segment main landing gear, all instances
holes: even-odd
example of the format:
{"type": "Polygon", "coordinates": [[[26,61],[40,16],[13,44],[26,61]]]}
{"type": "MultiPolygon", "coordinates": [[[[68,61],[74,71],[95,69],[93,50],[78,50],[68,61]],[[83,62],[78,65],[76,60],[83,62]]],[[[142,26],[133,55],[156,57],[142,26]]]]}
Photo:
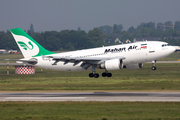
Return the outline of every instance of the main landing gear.
{"type": "MultiPolygon", "coordinates": [[[[95,77],[93,78],[98,78],[99,76],[99,74],[94,72],[96,71],[95,70],[97,66],[96,65],[92,65],[92,73],[89,73],[89,77],[91,78],[95,77]]],[[[110,73],[108,73],[107,69],[103,74],[102,72],[102,76],[105,77],[111,77],[113,75],[110,73]]]]}
{"type": "Polygon", "coordinates": [[[113,75],[110,73],[104,73],[106,72],[102,73],[102,76],[105,77],[111,77],[113,75]]]}
{"type": "Polygon", "coordinates": [[[156,61],[157,60],[152,61],[152,65],[153,65],[151,69],[153,70],[157,70],[156,69],[155,65],[156,61]]]}
{"type": "Polygon", "coordinates": [[[89,77],[92,78],[92,77],[97,78],[99,77],[99,74],[97,73],[89,73],[89,77]]]}
{"type": "MultiPolygon", "coordinates": [[[[89,77],[91,78],[95,77],[93,78],[98,78],[99,76],[99,74],[97,73],[89,73],[89,77]]],[[[104,72],[103,74],[102,72],[102,77],[111,77],[112,75],[113,74],[104,72]]]]}
{"type": "Polygon", "coordinates": [[[107,69],[103,74],[102,72],[102,76],[105,77],[111,77],[113,75],[110,73],[108,73],[107,69]]]}
{"type": "Polygon", "coordinates": [[[92,73],[89,74],[89,77],[92,78],[92,77],[97,78],[99,77],[99,74],[95,73],[95,68],[96,70],[97,65],[92,65],[92,73]]]}

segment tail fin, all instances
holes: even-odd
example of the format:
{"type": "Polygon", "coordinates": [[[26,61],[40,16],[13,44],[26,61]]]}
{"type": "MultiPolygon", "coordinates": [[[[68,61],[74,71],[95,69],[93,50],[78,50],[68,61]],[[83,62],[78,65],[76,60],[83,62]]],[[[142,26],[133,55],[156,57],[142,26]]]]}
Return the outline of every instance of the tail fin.
{"type": "Polygon", "coordinates": [[[16,28],[14,29],[10,29],[11,32],[22,53],[25,59],[26,58],[35,57],[43,55],[56,54],[54,53],[49,51],[44,48],[39,44],[31,37],[25,32],[20,28],[16,28]]]}

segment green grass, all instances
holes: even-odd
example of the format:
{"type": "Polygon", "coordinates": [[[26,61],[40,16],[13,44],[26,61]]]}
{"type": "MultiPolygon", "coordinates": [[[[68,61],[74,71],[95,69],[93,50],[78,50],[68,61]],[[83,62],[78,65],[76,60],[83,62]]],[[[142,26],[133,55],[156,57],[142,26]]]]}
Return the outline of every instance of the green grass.
{"type": "Polygon", "coordinates": [[[23,58],[22,54],[0,54],[0,59],[16,59],[23,58]]]}
{"type": "MultiPolygon", "coordinates": [[[[135,70],[130,70],[124,69],[120,70],[112,71],[113,77],[109,78],[104,78],[100,76],[99,78],[89,78],[88,75],[91,71],[77,72],[66,72],[49,70],[43,69],[43,72],[40,71],[40,68],[36,68],[36,74],[32,75],[20,75],[14,74],[14,67],[10,65],[10,75],[6,75],[6,66],[0,66],[0,91],[19,91],[24,90],[22,91],[31,90],[159,90],[163,91],[168,90],[168,91],[175,90],[180,90],[180,64],[156,64],[157,68],[156,72],[150,69],[152,65],[147,63],[143,65],[145,66],[141,69],[135,70]]],[[[105,70],[97,70],[97,72],[101,74],[105,70]]]]}
{"type": "MultiPolygon", "coordinates": [[[[9,61],[3,61],[5,59],[19,59],[23,58],[23,55],[21,54],[0,54],[0,59],[1,61],[0,62],[2,63],[6,63],[9,61]]],[[[16,61],[10,61],[9,62],[13,63],[16,61]]]]}
{"type": "MultiPolygon", "coordinates": [[[[87,77],[90,71],[78,72],[67,72],[48,70],[43,69],[43,72],[41,72],[40,68],[36,68],[36,74],[32,75],[18,75],[14,74],[14,67],[10,65],[10,75],[6,75],[6,66],[0,66],[0,91],[41,91],[62,90],[68,91],[81,90],[104,91],[108,90],[123,91],[121,90],[130,91],[128,90],[137,91],[179,91],[180,89],[180,64],[156,64],[157,70],[152,72],[151,68],[151,64],[146,63],[142,69],[134,70],[130,70],[124,69],[115,71],[111,71],[114,77],[110,78],[106,78],[100,77],[97,79],[87,77]]],[[[0,120],[117,120],[134,119],[138,120],[143,119],[155,120],[174,119],[180,120],[180,102],[0,102],[0,120]]],[[[175,60],[179,59],[179,53],[173,53],[172,56],[166,58],[163,60],[175,60]]],[[[10,58],[11,59],[21,58],[23,56],[17,55],[0,56],[0,59],[10,58]]],[[[104,70],[97,70],[98,74],[104,72],[104,70]]]]}
{"type": "MultiPolygon", "coordinates": [[[[0,66],[0,91],[16,91],[39,90],[94,90],[132,90],[149,90],[168,91],[175,90],[180,91],[180,64],[156,64],[157,70],[153,71],[150,69],[152,65],[147,63],[145,63],[142,69],[132,70],[123,69],[121,70],[111,71],[114,77],[108,78],[102,78],[100,74],[105,70],[96,70],[100,75],[98,79],[93,78],[89,78],[88,75],[91,71],[75,72],[68,72],[49,70],[43,69],[43,72],[41,72],[40,68],[36,68],[36,74],[32,75],[18,75],[14,74],[15,70],[14,66],[10,66],[10,75],[6,75],[6,66],[0,66]]],[[[8,58],[13,59],[22,58],[21,54],[9,54],[7,55],[0,55],[0,59],[8,58]]],[[[176,60],[180,57],[180,52],[172,54],[166,58],[160,60],[176,60]]]]}
{"type": "Polygon", "coordinates": [[[154,119],[158,120],[169,119],[180,119],[180,103],[178,102],[0,102],[0,119],[3,120],[57,120],[103,120],[108,119],[106,120],[111,120],[138,119],[136,120],[143,119],[154,119]]]}

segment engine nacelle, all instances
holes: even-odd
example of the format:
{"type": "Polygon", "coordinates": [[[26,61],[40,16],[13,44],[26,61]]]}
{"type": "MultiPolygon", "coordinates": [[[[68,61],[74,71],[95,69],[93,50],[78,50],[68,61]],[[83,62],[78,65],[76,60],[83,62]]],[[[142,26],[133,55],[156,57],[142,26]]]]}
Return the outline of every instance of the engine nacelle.
{"type": "Polygon", "coordinates": [[[138,63],[140,64],[133,64],[127,65],[123,68],[132,69],[139,69],[143,67],[143,63],[138,63]]]}
{"type": "Polygon", "coordinates": [[[114,59],[110,60],[104,61],[106,62],[100,65],[100,69],[112,70],[116,70],[124,68],[123,67],[123,61],[119,59],[114,59]]]}

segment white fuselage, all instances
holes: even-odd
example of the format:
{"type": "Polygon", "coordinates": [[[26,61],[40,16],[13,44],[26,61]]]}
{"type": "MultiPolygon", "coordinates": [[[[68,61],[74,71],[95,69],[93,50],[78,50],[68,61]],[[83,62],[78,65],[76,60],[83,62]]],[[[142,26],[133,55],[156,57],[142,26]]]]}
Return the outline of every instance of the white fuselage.
{"type": "MultiPolygon", "coordinates": [[[[147,62],[159,59],[165,57],[169,55],[175,51],[175,48],[171,46],[167,46],[169,45],[165,42],[149,41],[143,41],[145,42],[140,42],[127,44],[117,45],[105,47],[96,48],[83,50],[79,50],[70,52],[68,52],[53,54],[53,56],[66,57],[88,58],[93,57],[102,57],[100,58],[107,57],[116,57],[121,56],[125,58],[123,61],[123,65],[127,65],[141,63],[147,62]]],[[[66,64],[65,63],[64,61],[60,61],[56,64],[58,65],[52,65],[55,61],[51,58],[47,58],[37,57],[35,58],[39,61],[38,62],[35,66],[37,66],[43,68],[51,69],[55,70],[68,71],[78,71],[85,70],[85,69],[81,67],[82,62],[81,62],[76,65],[75,64],[70,62],[66,64]]]]}

